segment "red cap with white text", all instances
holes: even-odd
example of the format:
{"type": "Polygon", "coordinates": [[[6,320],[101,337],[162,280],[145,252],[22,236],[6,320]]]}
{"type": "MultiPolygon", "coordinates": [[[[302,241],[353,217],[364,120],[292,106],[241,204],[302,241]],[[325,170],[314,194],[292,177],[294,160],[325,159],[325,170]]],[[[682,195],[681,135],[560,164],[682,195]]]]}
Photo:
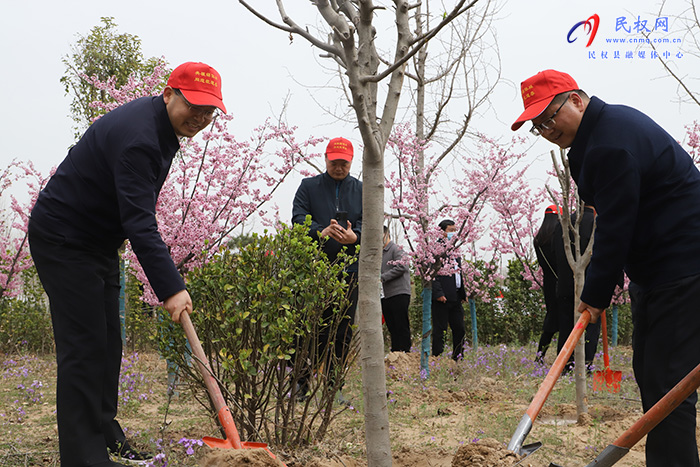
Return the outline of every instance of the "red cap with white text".
{"type": "Polygon", "coordinates": [[[226,109],[222,101],[221,84],[221,79],[219,73],[213,68],[201,62],[186,62],[175,68],[168,79],[167,86],[181,91],[185,98],[190,104],[200,106],[214,106],[226,113],[226,109]]]}
{"type": "Polygon", "coordinates": [[[542,113],[549,105],[555,96],[561,93],[579,89],[578,85],[572,77],[565,73],[550,69],[542,71],[534,76],[529,78],[521,83],[521,92],[525,110],[511,127],[513,131],[519,129],[525,121],[534,119],[542,113]]]}
{"type": "Polygon", "coordinates": [[[338,138],[331,139],[326,149],[326,155],[329,161],[338,160],[352,161],[354,152],[352,143],[348,140],[339,136],[338,138]]]}

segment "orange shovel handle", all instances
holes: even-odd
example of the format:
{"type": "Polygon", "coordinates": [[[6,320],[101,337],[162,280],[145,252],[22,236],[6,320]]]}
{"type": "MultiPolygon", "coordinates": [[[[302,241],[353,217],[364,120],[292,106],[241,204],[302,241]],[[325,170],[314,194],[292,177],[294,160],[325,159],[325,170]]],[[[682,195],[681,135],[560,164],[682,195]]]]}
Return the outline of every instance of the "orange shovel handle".
{"type": "Polygon", "coordinates": [[[629,448],[633,446],[676,408],[683,401],[691,394],[700,387],[700,364],[699,364],[650,409],[633,425],[620,436],[613,444],[618,447],[629,448]]]}
{"type": "Polygon", "coordinates": [[[206,387],[216,410],[223,429],[226,435],[227,439],[235,449],[241,449],[242,445],[239,434],[236,427],[230,412],[226,404],[217,382],[213,376],[212,371],[188,313],[185,312],[180,315],[180,321],[191,347],[196,362],[204,381],[206,387]]]}
{"type": "Polygon", "coordinates": [[[565,343],[545,378],[539,388],[526,412],[532,421],[535,420],[563,370],[569,358],[590,321],[591,317],[588,310],[584,310],[565,343]]]}
{"type": "Polygon", "coordinates": [[[610,367],[609,354],[608,339],[606,319],[606,313],[604,309],[601,315],[601,328],[603,344],[603,350],[604,366],[607,371],[610,367]]]}

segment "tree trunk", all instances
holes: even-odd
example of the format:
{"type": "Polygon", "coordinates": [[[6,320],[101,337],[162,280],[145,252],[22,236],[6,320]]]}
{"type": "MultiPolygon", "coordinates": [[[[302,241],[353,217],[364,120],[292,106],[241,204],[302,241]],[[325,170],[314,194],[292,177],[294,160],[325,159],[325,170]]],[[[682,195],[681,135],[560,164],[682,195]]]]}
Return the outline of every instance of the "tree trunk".
{"type": "MultiPolygon", "coordinates": [[[[582,414],[588,413],[587,404],[588,400],[587,395],[586,372],[585,351],[585,345],[586,333],[584,331],[576,346],[574,353],[575,367],[576,407],[577,405],[577,417],[581,417],[582,414]]],[[[574,308],[574,322],[575,324],[579,317],[577,310],[581,301],[580,297],[585,279],[585,271],[588,261],[583,264],[579,261],[574,272],[575,293],[574,308]]]]}
{"type": "Polygon", "coordinates": [[[431,336],[432,332],[431,317],[432,287],[431,282],[423,280],[422,305],[422,331],[421,354],[421,377],[426,379],[429,375],[429,358],[431,351],[431,336]]]}
{"type": "Polygon", "coordinates": [[[361,361],[365,415],[365,426],[368,461],[368,466],[388,466],[392,464],[386,392],[386,377],[384,361],[384,342],[381,321],[380,283],[383,232],[384,172],[382,155],[370,154],[366,146],[363,158],[363,227],[360,252],[359,277],[359,329],[361,348],[361,361]]]}

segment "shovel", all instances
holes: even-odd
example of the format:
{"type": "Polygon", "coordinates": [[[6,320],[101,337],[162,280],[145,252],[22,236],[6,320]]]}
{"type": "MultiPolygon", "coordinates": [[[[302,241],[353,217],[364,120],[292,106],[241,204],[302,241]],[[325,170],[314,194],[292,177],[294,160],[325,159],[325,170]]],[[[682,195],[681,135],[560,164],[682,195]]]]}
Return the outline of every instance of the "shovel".
{"type": "MultiPolygon", "coordinates": [[[[613,465],[628,453],[633,446],[646,435],[690,395],[700,387],[700,363],[687,375],[636,422],[612,443],[605,448],[587,467],[608,467],[613,465]]],[[[557,464],[551,463],[549,467],[562,467],[557,464]]]]}
{"type": "Polygon", "coordinates": [[[606,320],[606,314],[604,310],[601,316],[601,328],[603,344],[604,370],[594,371],[592,385],[593,391],[600,391],[604,386],[610,393],[617,393],[620,391],[621,377],[621,371],[612,371],[610,368],[608,348],[608,340],[606,320]]]}
{"type": "Polygon", "coordinates": [[[231,449],[251,449],[258,448],[265,449],[272,458],[276,460],[276,456],[267,448],[267,444],[255,442],[242,442],[230,411],[226,404],[217,382],[215,379],[188,313],[184,312],[180,316],[180,321],[193,352],[199,370],[201,374],[210,397],[218,414],[219,420],[226,436],[226,439],[221,439],[210,437],[203,437],[203,442],[212,448],[231,449]]]}
{"type": "Polygon", "coordinates": [[[530,431],[535,420],[563,370],[569,358],[590,321],[591,316],[588,310],[584,310],[557,357],[522,418],[507,448],[519,455],[530,455],[534,446],[536,450],[542,443],[536,443],[526,446],[522,446],[523,441],[530,431]]]}

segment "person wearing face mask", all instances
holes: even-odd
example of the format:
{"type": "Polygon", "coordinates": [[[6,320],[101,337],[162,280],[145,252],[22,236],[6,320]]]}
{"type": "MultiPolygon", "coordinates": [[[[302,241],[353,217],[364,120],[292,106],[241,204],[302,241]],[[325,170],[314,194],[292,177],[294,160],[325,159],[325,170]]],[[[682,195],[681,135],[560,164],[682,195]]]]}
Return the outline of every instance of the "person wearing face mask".
{"type": "Polygon", "coordinates": [[[31,213],[28,230],[31,253],[41,282],[49,298],[55,340],[58,371],[56,404],[61,465],[65,467],[110,467],[124,465],[110,459],[110,453],[120,461],[147,463],[151,456],[132,448],[116,418],[122,345],[119,315],[119,247],[128,239],[156,294],[174,322],[178,322],[181,314],[192,312],[192,303],[184,282],[159,233],[156,215],[156,202],[182,137],[193,137],[212,122],[218,110],[226,111],[222,100],[220,75],[212,67],[200,62],[186,62],[173,70],[162,95],[136,99],[113,110],[94,122],[70,151],[39,195],[31,213]]]}
{"type": "Polygon", "coordinates": [[[411,340],[409,316],[408,312],[411,294],[410,270],[407,262],[400,262],[404,255],[403,251],[397,244],[392,241],[388,227],[384,225],[384,244],[381,271],[381,278],[383,294],[381,300],[382,312],[391,337],[391,352],[410,352],[411,346],[411,340]]]}
{"type": "MultiPolygon", "coordinates": [[[[356,249],[360,245],[362,225],[362,182],[349,174],[353,159],[354,152],[352,143],[343,137],[331,139],[327,146],[325,154],[326,173],[303,179],[293,199],[292,220],[293,224],[304,224],[308,215],[312,218],[308,235],[318,242],[330,261],[334,261],[344,247],[349,255],[356,255],[356,249]]],[[[356,261],[347,268],[348,291],[350,304],[335,334],[331,336],[325,331],[319,338],[319,355],[329,345],[335,358],[330,358],[328,374],[333,375],[333,369],[336,364],[344,367],[352,337],[352,329],[358,297],[357,278],[358,262],[356,261]]],[[[297,395],[299,399],[303,400],[308,391],[308,376],[302,379],[297,395]]],[[[334,312],[333,307],[324,311],[323,318],[330,318],[334,312]]],[[[340,390],[337,395],[337,400],[342,403],[347,402],[340,390]]]]}
{"type": "MultiPolygon", "coordinates": [[[[456,256],[457,271],[449,275],[437,275],[432,284],[432,353],[434,357],[443,353],[448,324],[451,330],[453,347],[452,359],[456,361],[461,359],[464,351],[466,328],[465,328],[463,303],[466,302],[467,298],[461,274],[461,259],[456,256]]],[[[444,238],[450,242],[457,230],[454,220],[446,219],[440,222],[439,227],[443,230],[444,238]]]]}

